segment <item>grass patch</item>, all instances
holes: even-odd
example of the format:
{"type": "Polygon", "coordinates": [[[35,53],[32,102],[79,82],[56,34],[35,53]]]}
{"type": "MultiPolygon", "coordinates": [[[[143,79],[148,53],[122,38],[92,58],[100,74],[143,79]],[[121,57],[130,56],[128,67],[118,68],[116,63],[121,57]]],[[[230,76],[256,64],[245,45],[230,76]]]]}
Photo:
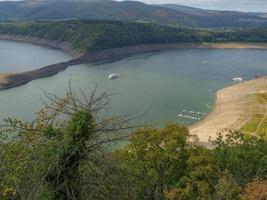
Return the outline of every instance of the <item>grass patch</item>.
{"type": "Polygon", "coordinates": [[[267,93],[260,93],[256,94],[256,97],[259,103],[263,103],[263,104],[267,102],[267,93]]]}
{"type": "MultiPolygon", "coordinates": [[[[243,127],[242,126],[240,130],[246,132],[251,133],[256,131],[258,125],[261,121],[264,116],[263,114],[256,114],[252,116],[251,120],[249,120],[243,127]]],[[[267,129],[267,126],[266,127],[267,129]]]]}
{"type": "Polygon", "coordinates": [[[267,120],[266,118],[258,130],[257,134],[260,136],[261,136],[266,139],[267,139],[267,120]]]}

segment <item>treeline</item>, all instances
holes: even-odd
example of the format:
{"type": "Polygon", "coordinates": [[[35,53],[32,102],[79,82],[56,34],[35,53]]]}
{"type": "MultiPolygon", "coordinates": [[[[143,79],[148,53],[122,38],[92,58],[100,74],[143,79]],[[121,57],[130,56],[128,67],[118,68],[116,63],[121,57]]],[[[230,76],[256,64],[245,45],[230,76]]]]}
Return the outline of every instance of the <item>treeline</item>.
{"type": "Polygon", "coordinates": [[[195,43],[202,42],[267,42],[267,29],[263,28],[259,29],[241,29],[219,30],[204,30],[194,29],[176,28],[157,25],[149,23],[128,22],[103,20],[70,20],[68,21],[40,22],[30,22],[4,23],[0,24],[0,34],[6,34],[28,36],[52,40],[65,41],[70,43],[72,47],[79,50],[84,53],[101,50],[122,47],[145,44],[173,43],[186,42],[191,42],[195,43]]]}
{"type": "Polygon", "coordinates": [[[66,41],[72,44],[73,48],[79,49],[84,53],[92,51],[137,45],[145,44],[162,43],[185,42],[195,41],[193,34],[189,30],[166,27],[153,24],[129,22],[113,21],[89,21],[84,20],[80,21],[70,21],[48,22],[17,23],[5,24],[0,24],[0,34],[12,34],[42,38],[50,40],[66,41]]]}
{"type": "Polygon", "coordinates": [[[19,120],[8,118],[2,126],[0,145],[0,199],[6,200],[10,199],[53,200],[104,200],[108,199],[121,200],[242,200],[263,200],[267,198],[267,142],[260,138],[249,136],[236,132],[229,133],[225,138],[221,135],[213,142],[214,148],[208,149],[200,145],[196,136],[190,135],[187,128],[173,124],[168,124],[164,128],[146,127],[137,127],[131,123],[135,116],[105,117],[104,113],[108,102],[109,95],[105,94],[96,95],[96,90],[88,97],[83,93],[77,96],[70,89],[65,98],[60,98],[51,94],[45,93],[49,101],[45,103],[45,108],[39,112],[33,122],[23,122],[19,120]],[[121,148],[113,149],[117,142],[123,141],[128,138],[128,144],[121,148]]]}
{"type": "Polygon", "coordinates": [[[209,32],[206,31],[197,33],[197,35],[201,34],[200,38],[198,35],[198,37],[199,41],[206,42],[263,42],[263,43],[267,42],[267,28],[255,28],[253,29],[230,29],[216,30],[209,32]]]}

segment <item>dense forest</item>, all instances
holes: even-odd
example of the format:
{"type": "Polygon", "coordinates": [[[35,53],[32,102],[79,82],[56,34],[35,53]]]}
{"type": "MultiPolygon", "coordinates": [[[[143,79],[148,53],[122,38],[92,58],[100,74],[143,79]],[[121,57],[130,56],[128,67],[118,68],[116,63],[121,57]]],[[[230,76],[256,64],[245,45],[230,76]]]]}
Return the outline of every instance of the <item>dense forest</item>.
{"type": "Polygon", "coordinates": [[[133,120],[136,116],[127,115],[110,117],[105,115],[110,96],[106,93],[100,94],[95,90],[89,97],[83,93],[77,95],[70,87],[65,97],[61,98],[49,93],[45,92],[46,100],[44,109],[37,113],[34,121],[26,122],[16,119],[9,118],[1,125],[0,154],[0,199],[7,200],[11,199],[22,200],[26,199],[39,200],[102,200],[111,199],[118,200],[263,200],[267,198],[267,141],[262,138],[247,135],[237,132],[231,132],[225,137],[219,134],[217,139],[211,143],[215,146],[210,149],[200,145],[196,136],[190,134],[186,127],[173,124],[168,124],[162,128],[136,125],[133,120]],[[128,143],[121,147],[121,142],[128,139],[128,143]]]}
{"type": "Polygon", "coordinates": [[[34,22],[0,23],[0,34],[6,34],[28,36],[52,40],[65,41],[70,43],[72,47],[79,50],[84,53],[101,50],[122,47],[145,44],[173,43],[186,42],[191,42],[195,43],[202,42],[267,42],[267,28],[243,29],[218,29],[220,30],[176,28],[166,26],[162,26],[150,23],[118,21],[102,20],[71,20],[67,21],[41,22],[34,22]]]}

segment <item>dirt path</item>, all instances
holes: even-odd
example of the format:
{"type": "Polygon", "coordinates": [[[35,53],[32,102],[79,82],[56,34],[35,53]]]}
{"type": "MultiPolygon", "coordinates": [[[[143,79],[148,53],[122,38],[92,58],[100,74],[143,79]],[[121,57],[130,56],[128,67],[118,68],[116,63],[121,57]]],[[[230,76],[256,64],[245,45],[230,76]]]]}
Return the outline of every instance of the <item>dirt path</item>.
{"type": "MultiPolygon", "coordinates": [[[[208,116],[198,123],[190,127],[189,128],[191,133],[199,136],[201,142],[208,142],[210,137],[214,139],[219,132],[224,134],[232,130],[238,130],[251,118],[252,114],[256,113],[262,109],[262,105],[254,98],[254,94],[261,93],[262,91],[267,89],[267,77],[263,77],[265,78],[261,78],[249,81],[232,86],[228,87],[217,92],[217,98],[216,103],[214,109],[208,116]]],[[[265,113],[265,117],[267,117],[267,108],[264,104],[265,113]]]]}

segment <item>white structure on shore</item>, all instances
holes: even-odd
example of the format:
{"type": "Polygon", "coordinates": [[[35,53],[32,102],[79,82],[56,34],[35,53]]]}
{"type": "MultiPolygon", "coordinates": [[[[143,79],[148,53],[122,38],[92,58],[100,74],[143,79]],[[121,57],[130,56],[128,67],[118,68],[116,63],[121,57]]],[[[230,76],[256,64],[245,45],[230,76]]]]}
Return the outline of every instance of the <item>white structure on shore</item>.
{"type": "Polygon", "coordinates": [[[243,82],[245,80],[241,77],[237,77],[232,79],[234,80],[232,81],[237,82],[243,82]]]}

